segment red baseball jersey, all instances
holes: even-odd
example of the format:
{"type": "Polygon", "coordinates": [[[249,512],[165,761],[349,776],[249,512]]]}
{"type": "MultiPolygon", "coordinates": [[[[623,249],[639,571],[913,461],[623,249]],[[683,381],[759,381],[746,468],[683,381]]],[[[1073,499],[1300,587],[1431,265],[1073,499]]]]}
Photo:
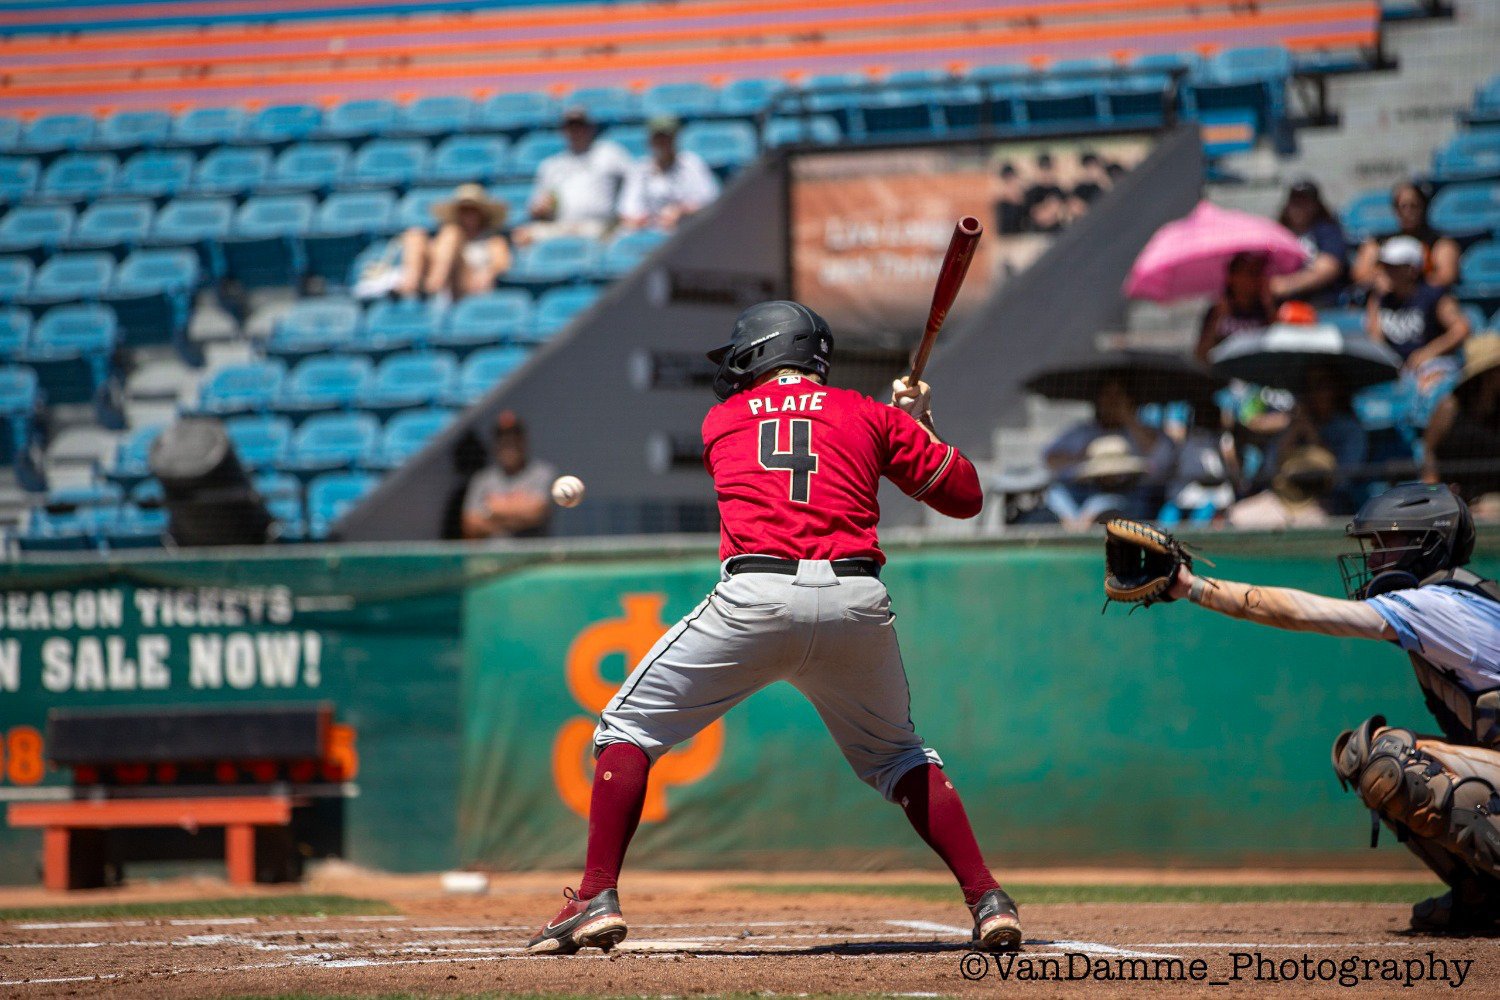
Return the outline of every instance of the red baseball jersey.
{"type": "Polygon", "coordinates": [[[784,376],[735,394],[709,411],[703,424],[704,462],[714,480],[721,519],[721,559],[750,552],[790,559],[872,558],[884,563],[877,536],[879,478],[885,475],[907,494],[952,517],[973,517],[982,507],[982,495],[975,467],[955,447],[936,442],[908,413],[850,390],[824,386],[799,376],[784,376]]]}

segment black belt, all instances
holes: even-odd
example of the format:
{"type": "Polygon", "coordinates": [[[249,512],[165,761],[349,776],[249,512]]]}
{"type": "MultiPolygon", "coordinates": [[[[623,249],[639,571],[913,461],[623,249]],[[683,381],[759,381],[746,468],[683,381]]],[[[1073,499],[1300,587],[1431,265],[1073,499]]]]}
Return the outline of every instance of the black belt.
{"type": "MultiPolygon", "coordinates": [[[[734,556],[726,562],[725,571],[730,576],[742,573],[769,573],[783,575],[796,575],[799,568],[798,560],[752,555],[734,556]]],[[[882,569],[876,560],[865,558],[851,558],[832,561],[831,566],[836,577],[860,576],[878,578],[882,569]]]]}

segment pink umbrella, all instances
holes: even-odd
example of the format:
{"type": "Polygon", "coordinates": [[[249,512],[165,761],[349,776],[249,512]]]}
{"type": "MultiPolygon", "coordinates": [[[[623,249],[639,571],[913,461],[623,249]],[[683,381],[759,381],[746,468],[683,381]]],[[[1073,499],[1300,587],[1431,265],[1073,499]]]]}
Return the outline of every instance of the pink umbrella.
{"type": "Polygon", "coordinates": [[[1268,274],[1275,275],[1294,273],[1305,265],[1307,253],[1295,235],[1277,222],[1240,211],[1221,208],[1203,200],[1187,217],[1163,225],[1150,239],[1137,258],[1124,286],[1127,296],[1162,302],[1221,294],[1229,260],[1238,253],[1262,253],[1268,257],[1268,274]]]}

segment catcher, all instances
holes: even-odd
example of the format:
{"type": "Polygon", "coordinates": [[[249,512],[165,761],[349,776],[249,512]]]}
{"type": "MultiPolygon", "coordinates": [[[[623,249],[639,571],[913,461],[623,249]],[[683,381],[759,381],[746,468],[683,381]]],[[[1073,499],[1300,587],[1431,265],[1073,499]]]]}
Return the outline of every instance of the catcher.
{"type": "Polygon", "coordinates": [[[1339,558],[1349,600],[1332,599],[1297,590],[1210,579],[1193,573],[1191,556],[1173,537],[1141,523],[1117,520],[1107,524],[1105,593],[1112,599],[1144,605],[1183,598],[1224,615],[1284,629],[1392,642],[1406,651],[1443,737],[1420,736],[1408,729],[1390,726],[1378,715],[1337,737],[1332,762],[1342,785],[1354,787],[1363,800],[1451,890],[1414,906],[1410,926],[1419,931],[1477,935],[1500,930],[1500,657],[1500,587],[1462,568],[1471,558],[1477,535],[1467,505],[1442,485],[1402,484],[1364,504],[1346,530],[1361,548],[1339,558]]]}

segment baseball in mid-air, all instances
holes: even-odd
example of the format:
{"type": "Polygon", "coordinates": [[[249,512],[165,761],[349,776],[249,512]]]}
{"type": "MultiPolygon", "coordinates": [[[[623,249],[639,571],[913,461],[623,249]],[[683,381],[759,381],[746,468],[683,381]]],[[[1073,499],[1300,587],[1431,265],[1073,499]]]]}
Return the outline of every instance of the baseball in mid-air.
{"type": "Polygon", "coordinates": [[[554,501],[561,507],[568,508],[576,507],[583,499],[585,494],[585,487],[583,483],[578,477],[571,475],[564,475],[556,479],[551,486],[551,495],[554,501]]]}

